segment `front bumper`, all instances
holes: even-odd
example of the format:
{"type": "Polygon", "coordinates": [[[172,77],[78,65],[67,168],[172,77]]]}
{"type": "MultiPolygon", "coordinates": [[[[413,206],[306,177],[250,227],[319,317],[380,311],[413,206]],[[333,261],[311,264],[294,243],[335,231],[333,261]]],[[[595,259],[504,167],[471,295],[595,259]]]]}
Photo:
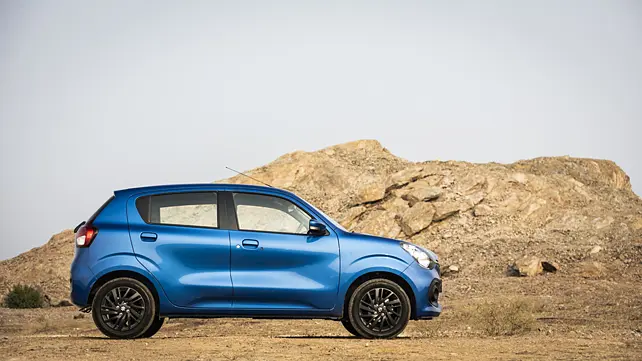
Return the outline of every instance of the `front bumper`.
{"type": "Polygon", "coordinates": [[[439,297],[442,291],[442,284],[437,266],[431,270],[424,268],[414,261],[403,273],[404,276],[413,289],[415,297],[415,311],[412,318],[416,320],[433,318],[439,316],[442,310],[442,306],[439,302],[439,297]]]}

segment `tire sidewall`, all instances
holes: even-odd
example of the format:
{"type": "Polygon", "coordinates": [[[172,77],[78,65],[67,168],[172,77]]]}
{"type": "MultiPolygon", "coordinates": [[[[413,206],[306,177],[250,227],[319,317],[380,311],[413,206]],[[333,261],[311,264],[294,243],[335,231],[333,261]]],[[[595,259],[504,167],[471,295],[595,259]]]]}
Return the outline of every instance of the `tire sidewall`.
{"type": "Polygon", "coordinates": [[[155,335],[162,327],[165,321],[165,318],[155,318],[152,323],[150,327],[141,335],[136,338],[149,338],[155,335]]]}
{"type": "Polygon", "coordinates": [[[411,307],[410,300],[404,289],[396,283],[387,279],[374,279],[365,282],[354,291],[350,299],[348,311],[351,325],[362,337],[371,338],[392,338],[403,332],[410,319],[411,307]],[[359,303],[362,297],[369,291],[375,288],[381,287],[388,288],[396,293],[402,303],[402,315],[397,325],[390,330],[382,333],[368,329],[363,323],[359,315],[359,303]]]}
{"type": "Polygon", "coordinates": [[[139,337],[145,333],[152,325],[157,316],[157,309],[155,300],[150,290],[141,282],[137,280],[129,278],[118,278],[109,281],[100,287],[95,296],[92,303],[92,315],[94,323],[102,333],[111,338],[129,339],[139,337]],[[101,304],[102,300],[106,294],[116,287],[129,287],[138,291],[141,295],[144,301],[146,309],[141,321],[133,330],[121,331],[115,330],[107,325],[103,320],[100,311],[101,304]]]}
{"type": "Polygon", "coordinates": [[[345,329],[351,334],[358,337],[361,336],[355,329],[353,325],[351,323],[349,319],[342,319],[341,322],[345,329]]]}

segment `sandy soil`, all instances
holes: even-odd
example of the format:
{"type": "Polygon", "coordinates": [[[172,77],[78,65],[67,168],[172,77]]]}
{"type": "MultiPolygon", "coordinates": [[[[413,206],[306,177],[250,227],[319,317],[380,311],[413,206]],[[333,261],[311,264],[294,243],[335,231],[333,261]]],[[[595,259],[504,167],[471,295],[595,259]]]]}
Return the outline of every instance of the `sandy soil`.
{"type": "Polygon", "coordinates": [[[449,360],[520,360],[544,359],[595,360],[642,360],[642,297],[637,279],[612,282],[601,280],[593,281],[554,276],[529,279],[509,278],[473,282],[456,278],[448,281],[450,293],[444,295],[445,311],[441,318],[430,321],[412,321],[401,337],[393,340],[367,340],[354,338],[345,331],[339,322],[310,320],[213,319],[209,320],[172,319],[151,339],[121,341],[106,339],[95,328],[89,315],[81,315],[74,307],[22,310],[0,309],[0,359],[9,360],[233,360],[299,360],[326,359],[411,360],[418,359],[449,360]],[[495,295],[503,299],[518,297],[539,305],[532,311],[537,323],[531,330],[520,335],[491,337],[483,334],[478,321],[469,317],[476,304],[487,301],[487,291],[492,286],[506,293],[495,295]]]}
{"type": "Polygon", "coordinates": [[[10,317],[29,321],[30,329],[21,329],[15,324],[13,334],[6,335],[11,327],[4,326],[0,347],[0,358],[10,360],[64,360],[69,359],[114,360],[236,360],[275,359],[279,360],[346,359],[397,360],[419,359],[450,360],[454,359],[473,360],[499,359],[506,360],[551,359],[616,359],[625,360],[642,359],[642,339],[638,336],[625,337],[608,335],[579,334],[535,332],[522,336],[491,337],[467,336],[440,336],[424,335],[422,331],[431,327],[430,321],[413,322],[401,338],[393,340],[363,340],[350,336],[337,321],[279,321],[236,319],[216,320],[171,320],[153,339],[122,341],[106,339],[95,330],[89,318],[73,320],[73,315],[78,314],[72,309],[31,312],[18,311],[10,317]]]}

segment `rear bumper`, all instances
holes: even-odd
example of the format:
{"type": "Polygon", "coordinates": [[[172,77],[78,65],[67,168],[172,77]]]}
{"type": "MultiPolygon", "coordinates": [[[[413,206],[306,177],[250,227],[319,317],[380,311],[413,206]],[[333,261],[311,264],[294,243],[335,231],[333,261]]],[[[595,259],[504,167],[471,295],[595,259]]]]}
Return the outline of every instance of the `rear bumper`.
{"type": "Polygon", "coordinates": [[[441,280],[437,269],[430,270],[422,267],[414,261],[403,273],[404,276],[413,289],[415,297],[415,312],[413,316],[414,320],[435,318],[439,316],[442,310],[442,306],[439,302],[439,297],[442,289],[441,280]]]}
{"type": "Polygon", "coordinates": [[[70,299],[73,304],[79,307],[84,307],[88,306],[89,294],[91,290],[91,282],[94,276],[94,275],[90,268],[82,265],[77,262],[72,262],[71,268],[70,285],[70,299]]]}

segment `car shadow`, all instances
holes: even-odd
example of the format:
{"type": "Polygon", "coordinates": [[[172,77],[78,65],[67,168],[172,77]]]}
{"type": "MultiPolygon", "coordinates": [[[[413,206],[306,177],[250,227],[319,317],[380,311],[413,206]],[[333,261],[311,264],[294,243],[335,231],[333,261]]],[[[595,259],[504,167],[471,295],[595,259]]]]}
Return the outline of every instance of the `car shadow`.
{"type": "Polygon", "coordinates": [[[327,336],[321,335],[316,336],[314,335],[279,335],[273,337],[275,338],[292,339],[359,339],[359,338],[355,336],[351,336],[325,335],[327,336]]]}

